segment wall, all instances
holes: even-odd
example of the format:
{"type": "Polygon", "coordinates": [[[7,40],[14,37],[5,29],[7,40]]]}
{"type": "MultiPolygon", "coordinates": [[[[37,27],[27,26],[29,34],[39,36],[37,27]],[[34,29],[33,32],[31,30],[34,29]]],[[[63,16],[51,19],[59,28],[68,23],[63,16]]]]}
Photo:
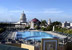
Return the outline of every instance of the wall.
{"type": "Polygon", "coordinates": [[[16,46],[22,48],[28,49],[31,50],[35,50],[35,47],[31,45],[23,44],[6,44],[9,45],[16,46]]]}
{"type": "Polygon", "coordinates": [[[21,44],[21,48],[25,48],[30,50],[34,50],[34,46],[25,44],[21,44]]]}

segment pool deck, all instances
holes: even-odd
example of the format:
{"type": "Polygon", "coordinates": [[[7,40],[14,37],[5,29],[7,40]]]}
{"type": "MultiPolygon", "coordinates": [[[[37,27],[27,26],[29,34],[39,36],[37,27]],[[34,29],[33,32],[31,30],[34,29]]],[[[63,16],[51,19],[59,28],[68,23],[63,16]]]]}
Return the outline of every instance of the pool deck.
{"type": "Polygon", "coordinates": [[[17,33],[15,32],[11,32],[7,37],[9,39],[13,39],[14,41],[17,33]]]}

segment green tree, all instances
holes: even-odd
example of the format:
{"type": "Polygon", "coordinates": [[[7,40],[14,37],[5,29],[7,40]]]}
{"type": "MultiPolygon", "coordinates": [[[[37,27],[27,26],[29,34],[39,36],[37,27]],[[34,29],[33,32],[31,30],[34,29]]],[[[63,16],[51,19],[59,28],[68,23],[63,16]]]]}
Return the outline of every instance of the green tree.
{"type": "Polygon", "coordinates": [[[25,29],[29,29],[31,27],[29,26],[27,27],[25,27],[25,29]]]}
{"type": "Polygon", "coordinates": [[[54,26],[50,25],[48,26],[47,26],[46,30],[48,31],[52,31],[53,27],[54,26]]]}
{"type": "Polygon", "coordinates": [[[37,25],[35,25],[35,29],[39,29],[41,28],[37,25]]]}
{"type": "Polygon", "coordinates": [[[46,20],[42,20],[41,22],[41,26],[46,26],[47,24],[46,20]]]}
{"type": "Polygon", "coordinates": [[[53,26],[60,25],[61,25],[61,22],[55,21],[57,22],[53,22],[52,24],[53,26]]]}
{"type": "Polygon", "coordinates": [[[46,28],[42,27],[41,30],[46,31],[46,28]]]}
{"type": "Polygon", "coordinates": [[[0,28],[0,33],[4,32],[6,29],[4,28],[0,28]]]}

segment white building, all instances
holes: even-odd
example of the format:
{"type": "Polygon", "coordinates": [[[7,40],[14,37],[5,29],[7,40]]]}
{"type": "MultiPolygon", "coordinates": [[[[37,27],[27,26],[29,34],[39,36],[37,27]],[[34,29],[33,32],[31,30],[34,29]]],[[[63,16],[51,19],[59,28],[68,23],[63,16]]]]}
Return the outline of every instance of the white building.
{"type": "Polygon", "coordinates": [[[53,26],[53,31],[55,31],[55,26],[53,26]]]}
{"type": "Polygon", "coordinates": [[[70,23],[71,28],[72,27],[72,23],[70,23]]]}
{"type": "Polygon", "coordinates": [[[62,24],[63,29],[64,27],[69,28],[70,28],[70,23],[66,21],[63,23],[62,24]]]}
{"type": "Polygon", "coordinates": [[[20,21],[18,22],[22,23],[26,23],[26,13],[25,15],[24,10],[22,14],[21,13],[20,21]]]}
{"type": "Polygon", "coordinates": [[[34,29],[34,22],[32,20],[30,24],[30,29],[34,29]]]}
{"type": "Polygon", "coordinates": [[[48,19],[48,25],[52,24],[51,23],[51,19],[48,19]]]}
{"type": "Polygon", "coordinates": [[[24,10],[20,17],[20,21],[16,23],[14,24],[16,24],[15,27],[22,28],[24,28],[27,24],[27,20],[26,22],[27,18],[26,20],[26,13],[25,15],[24,10]]]}

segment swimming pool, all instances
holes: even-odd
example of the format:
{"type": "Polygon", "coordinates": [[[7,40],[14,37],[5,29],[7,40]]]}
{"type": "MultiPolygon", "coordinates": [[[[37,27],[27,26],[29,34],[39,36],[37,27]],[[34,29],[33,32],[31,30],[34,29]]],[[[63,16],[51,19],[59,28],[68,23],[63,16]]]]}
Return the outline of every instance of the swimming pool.
{"type": "Polygon", "coordinates": [[[56,36],[52,35],[45,32],[32,31],[26,31],[22,32],[17,32],[16,39],[23,39],[27,40],[31,39],[40,40],[43,38],[53,38],[58,36],[56,36]]]}

